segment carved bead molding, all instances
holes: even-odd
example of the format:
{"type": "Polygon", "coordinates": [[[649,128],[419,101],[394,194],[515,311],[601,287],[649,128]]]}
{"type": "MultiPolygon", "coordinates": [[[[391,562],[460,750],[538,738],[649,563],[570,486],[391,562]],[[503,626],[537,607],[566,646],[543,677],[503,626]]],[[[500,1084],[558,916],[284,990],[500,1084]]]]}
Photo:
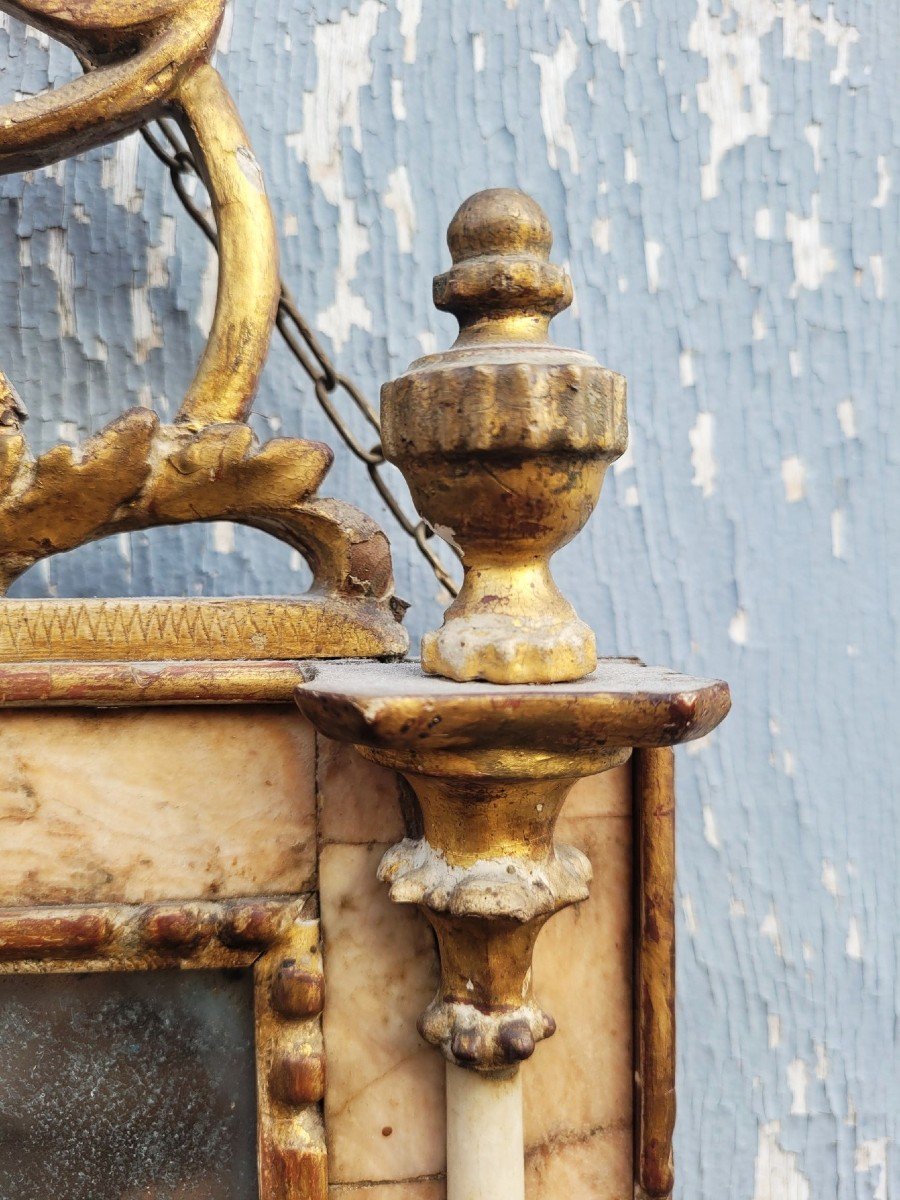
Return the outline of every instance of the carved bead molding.
{"type": "Polygon", "coordinates": [[[324,1001],[324,981],[319,927],[314,896],[243,898],[218,902],[169,902],[137,906],[97,905],[0,909],[0,975],[150,970],[163,968],[198,969],[240,968],[253,970],[257,1093],[257,1133],[260,1200],[328,1200],[327,1159],[322,1111],[325,1083],[325,1060],[321,1024],[324,1001]]]}
{"type": "Polygon", "coordinates": [[[573,782],[625,762],[634,747],[664,746],[705,735],[720,722],[731,706],[727,686],[624,660],[605,660],[587,678],[566,685],[521,687],[449,681],[423,675],[417,664],[325,663],[304,666],[307,681],[295,694],[300,710],[328,737],[354,744],[363,755],[404,774],[421,807],[423,837],[404,840],[386,853],[379,870],[396,902],[416,904],[435,930],[441,959],[441,989],[418,1023],[421,1034],[453,1063],[488,1074],[508,1070],[533,1053],[536,1043],[553,1033],[556,1025],[532,994],[532,950],[541,928],[554,913],[587,897],[591,871],[580,851],[554,842],[554,823],[573,782]]]}
{"type": "Polygon", "coordinates": [[[0,108],[0,174],[43,166],[122,136],[149,119],[165,115],[178,121],[200,165],[214,215],[219,262],[216,308],[208,341],[174,425],[163,425],[152,411],[132,408],[76,450],[59,445],[34,460],[20,431],[26,409],[11,383],[0,373],[0,596],[19,575],[40,560],[114,534],[200,521],[231,521],[259,528],[301,552],[313,568],[314,581],[309,596],[286,602],[273,614],[264,605],[231,627],[202,602],[165,601],[166,615],[159,623],[140,601],[8,602],[0,605],[0,659],[155,659],[290,658],[299,653],[396,655],[405,651],[408,638],[397,624],[405,607],[394,599],[388,541],[375,523],[348,504],[314,497],[333,459],[326,445],[299,439],[274,439],[262,447],[245,424],[266,358],[280,293],[276,236],[263,176],[232,100],[210,61],[226,0],[159,0],[139,5],[103,0],[61,6],[54,0],[1,0],[0,8],[62,40],[76,51],[87,74],[58,88],[0,108]]]}

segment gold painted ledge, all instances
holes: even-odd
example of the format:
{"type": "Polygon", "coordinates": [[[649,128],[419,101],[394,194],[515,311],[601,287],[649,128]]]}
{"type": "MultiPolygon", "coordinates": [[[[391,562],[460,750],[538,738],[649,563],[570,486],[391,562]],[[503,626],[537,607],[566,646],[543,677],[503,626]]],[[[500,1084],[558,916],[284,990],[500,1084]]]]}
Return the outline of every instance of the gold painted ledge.
{"type": "Polygon", "coordinates": [[[303,664],[306,682],[296,693],[297,704],[324,735],[374,751],[396,769],[414,769],[428,760],[428,770],[443,762],[442,775],[460,769],[466,774],[488,775],[494,770],[509,778],[526,765],[525,777],[582,777],[603,768],[595,763],[611,750],[672,745],[704,736],[723,720],[731,705],[728,685],[718,680],[703,680],[625,658],[601,658],[595,671],[580,680],[552,685],[498,685],[480,682],[461,683],[423,674],[415,660],[363,666],[350,660],[303,664]]]}
{"type": "Polygon", "coordinates": [[[557,818],[576,779],[624,764],[635,747],[665,746],[705,735],[724,718],[730,705],[728,686],[621,659],[606,659],[587,678],[570,683],[525,686],[461,683],[424,675],[417,663],[332,662],[303,664],[306,681],[295,693],[300,711],[327,737],[354,744],[364,757],[403,773],[414,791],[421,812],[421,833],[406,837],[384,854],[379,871],[396,903],[417,905],[436,933],[441,961],[441,984],[436,996],[419,1019],[419,1032],[452,1063],[490,1076],[510,1072],[555,1030],[555,1021],[536,1002],[531,984],[535,941],[550,916],[586,898],[593,871],[583,852],[553,840],[557,818]]]}

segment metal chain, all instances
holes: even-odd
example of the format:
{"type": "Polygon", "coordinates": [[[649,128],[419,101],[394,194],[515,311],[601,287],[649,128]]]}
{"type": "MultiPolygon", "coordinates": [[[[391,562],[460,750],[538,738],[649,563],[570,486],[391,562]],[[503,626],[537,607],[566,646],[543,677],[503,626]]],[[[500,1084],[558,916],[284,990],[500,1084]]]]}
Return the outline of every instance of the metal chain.
{"type": "MultiPolygon", "coordinates": [[[[329,421],[351,453],[365,465],[373,485],[403,531],[412,539],[441,585],[454,597],[458,592],[458,586],[430,545],[435,534],[424,521],[410,519],[383,474],[386,461],[382,448],[380,420],[376,411],[355,383],[338,371],[297,306],[283,279],[275,323],[286,345],[313,385],[314,395],[329,421]],[[353,432],[335,403],[339,391],[351,402],[378,439],[370,449],[366,449],[353,432]]],[[[140,131],[146,144],[167,169],[174,189],[186,212],[212,245],[218,247],[215,227],[190,194],[193,182],[202,178],[194,158],[176,127],[165,119],[155,122],[158,133],[147,124],[140,131]]]]}

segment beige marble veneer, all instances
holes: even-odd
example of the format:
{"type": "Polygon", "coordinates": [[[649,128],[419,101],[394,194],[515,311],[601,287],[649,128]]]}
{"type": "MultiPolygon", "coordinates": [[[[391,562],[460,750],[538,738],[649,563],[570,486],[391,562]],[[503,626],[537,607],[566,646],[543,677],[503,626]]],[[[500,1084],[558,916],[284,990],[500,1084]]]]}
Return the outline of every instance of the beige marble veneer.
{"type": "Polygon", "coordinates": [[[0,904],[49,904],[87,902],[137,903],[168,899],[215,899],[229,896],[310,891],[316,884],[314,733],[292,705],[232,707],[5,710],[0,713],[0,904]]]}

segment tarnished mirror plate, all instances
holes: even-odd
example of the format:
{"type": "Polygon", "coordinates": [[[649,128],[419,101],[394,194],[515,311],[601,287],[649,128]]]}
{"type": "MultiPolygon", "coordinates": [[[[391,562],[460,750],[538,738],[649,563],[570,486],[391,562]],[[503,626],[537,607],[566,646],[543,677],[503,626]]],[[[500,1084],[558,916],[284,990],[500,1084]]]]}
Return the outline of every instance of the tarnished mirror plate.
{"type": "Polygon", "coordinates": [[[46,1200],[54,1195],[72,1200],[256,1200],[256,1103],[253,1044],[253,985],[250,971],[158,971],[122,974],[6,976],[0,980],[0,1200],[46,1200]]]}

